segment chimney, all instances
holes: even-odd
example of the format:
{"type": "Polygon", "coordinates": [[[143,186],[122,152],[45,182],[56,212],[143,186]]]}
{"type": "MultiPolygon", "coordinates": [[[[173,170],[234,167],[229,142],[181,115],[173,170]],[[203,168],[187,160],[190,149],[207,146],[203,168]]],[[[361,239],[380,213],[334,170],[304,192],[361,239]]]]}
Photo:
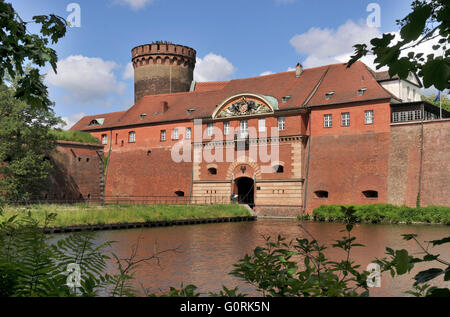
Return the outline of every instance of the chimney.
{"type": "Polygon", "coordinates": [[[167,101],[161,101],[160,106],[161,104],[161,113],[163,113],[167,112],[168,108],[169,108],[168,103],[167,101]]]}
{"type": "Polygon", "coordinates": [[[300,76],[303,72],[303,67],[301,63],[299,62],[296,67],[296,76],[297,78],[300,77],[300,76]]]}

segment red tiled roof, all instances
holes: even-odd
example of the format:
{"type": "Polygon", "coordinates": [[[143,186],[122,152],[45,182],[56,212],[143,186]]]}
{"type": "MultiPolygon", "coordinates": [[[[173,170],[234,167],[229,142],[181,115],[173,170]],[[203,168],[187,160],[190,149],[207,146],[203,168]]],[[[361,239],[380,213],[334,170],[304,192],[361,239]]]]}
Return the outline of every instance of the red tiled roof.
{"type": "Polygon", "coordinates": [[[99,119],[103,118],[104,120],[103,126],[104,125],[112,125],[117,122],[120,118],[127,111],[124,111],[120,112],[116,112],[91,116],[86,116],[81,119],[69,130],[84,130],[93,127],[89,127],[89,124],[95,119],[99,119]]]}
{"type": "Polygon", "coordinates": [[[275,97],[278,101],[280,110],[305,106],[315,106],[346,102],[352,102],[379,99],[388,99],[393,98],[377,81],[366,66],[360,62],[356,62],[350,69],[346,68],[346,64],[338,64],[305,69],[299,78],[295,76],[295,71],[286,72],[251,78],[232,80],[225,82],[197,83],[195,90],[191,92],[145,96],[126,112],[85,117],[71,129],[78,130],[95,130],[123,126],[181,120],[188,120],[196,118],[210,118],[218,105],[231,96],[242,93],[251,93],[275,97]],[[95,118],[105,118],[104,124],[100,126],[87,126],[95,118]],[[325,94],[331,91],[336,92],[330,100],[326,100],[325,94]],[[357,89],[368,88],[362,96],[357,96],[357,89]],[[167,102],[168,106],[167,111],[163,112],[161,102],[167,102]],[[282,97],[291,96],[287,102],[282,102],[282,97]],[[140,116],[146,114],[145,118],[140,116]]]}
{"type": "Polygon", "coordinates": [[[340,64],[330,65],[327,73],[312,99],[309,101],[308,106],[325,105],[340,103],[347,103],[359,101],[379,99],[389,99],[394,97],[380,85],[363,62],[357,62],[348,69],[346,64],[340,64]],[[358,90],[364,88],[367,90],[360,96],[357,94],[358,90]],[[328,92],[335,92],[328,100],[325,97],[328,92]]]}
{"type": "Polygon", "coordinates": [[[222,82],[197,82],[195,85],[195,92],[215,91],[219,90],[225,87],[229,82],[230,81],[224,81],[222,82]]]}

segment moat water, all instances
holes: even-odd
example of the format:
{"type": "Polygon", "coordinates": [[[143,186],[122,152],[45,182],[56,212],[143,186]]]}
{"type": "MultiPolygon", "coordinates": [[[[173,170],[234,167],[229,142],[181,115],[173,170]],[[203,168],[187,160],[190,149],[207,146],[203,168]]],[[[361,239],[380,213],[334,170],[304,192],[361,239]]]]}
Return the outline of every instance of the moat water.
{"type": "MultiPolygon", "coordinates": [[[[200,225],[99,232],[97,242],[116,241],[112,251],[121,257],[128,257],[134,244],[140,239],[140,247],[137,254],[138,258],[150,255],[155,251],[155,245],[158,251],[177,248],[177,252],[162,254],[159,265],[154,261],[149,264],[143,264],[136,272],[136,285],[139,290],[145,288],[152,293],[166,292],[171,286],[178,287],[183,283],[184,285],[193,284],[199,287],[198,291],[206,293],[219,291],[224,284],[227,288],[238,286],[240,291],[255,296],[261,295],[250,285],[228,274],[233,268],[233,264],[246,255],[252,253],[255,247],[264,244],[264,236],[276,237],[281,235],[289,239],[308,237],[307,233],[301,228],[296,220],[271,220],[261,219],[255,222],[200,225]]],[[[442,238],[450,235],[450,227],[441,225],[368,225],[364,224],[355,226],[353,234],[365,247],[357,247],[352,250],[351,258],[365,269],[374,259],[383,257],[387,246],[396,249],[406,249],[412,254],[418,256],[422,254],[418,245],[413,241],[402,240],[402,234],[414,233],[419,235],[419,241],[428,241],[442,238]]],[[[340,231],[344,229],[343,224],[302,222],[302,226],[321,243],[330,247],[326,252],[329,258],[335,260],[343,259],[344,251],[331,248],[331,244],[344,235],[340,231]]],[[[404,292],[411,289],[414,274],[428,267],[437,267],[437,264],[419,264],[409,275],[393,278],[387,273],[382,275],[381,288],[371,288],[371,296],[407,296],[404,292]]],[[[432,249],[434,254],[440,254],[442,258],[450,260],[450,249],[449,244],[432,249]]],[[[437,285],[450,287],[450,283],[441,281],[437,285]]]]}

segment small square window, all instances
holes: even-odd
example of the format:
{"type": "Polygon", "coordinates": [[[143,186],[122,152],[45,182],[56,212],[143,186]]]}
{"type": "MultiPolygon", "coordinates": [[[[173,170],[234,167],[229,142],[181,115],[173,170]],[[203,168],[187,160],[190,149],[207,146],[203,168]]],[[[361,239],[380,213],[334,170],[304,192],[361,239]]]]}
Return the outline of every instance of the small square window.
{"type": "Polygon", "coordinates": [[[328,115],[324,115],[324,127],[327,128],[331,128],[332,126],[332,115],[330,114],[326,114],[328,115]]]}
{"type": "Polygon", "coordinates": [[[224,135],[229,135],[230,133],[230,122],[225,122],[224,125],[224,135]]]}
{"type": "Polygon", "coordinates": [[[258,122],[258,131],[261,132],[266,132],[266,119],[259,119],[258,122]]]}
{"type": "Polygon", "coordinates": [[[178,140],[179,138],[179,133],[178,128],[174,128],[176,129],[173,129],[172,138],[174,140],[178,140]]]}
{"type": "Polygon", "coordinates": [[[286,128],[286,122],[285,117],[279,117],[278,120],[278,130],[280,131],[284,131],[286,128]]]}
{"type": "Polygon", "coordinates": [[[136,141],[136,133],[133,131],[129,133],[129,143],[135,143],[136,141]]]}
{"type": "Polygon", "coordinates": [[[346,127],[350,126],[350,113],[346,112],[347,113],[343,113],[341,114],[342,120],[342,126],[346,127]]]}
{"type": "Polygon", "coordinates": [[[367,110],[369,111],[365,111],[365,124],[369,125],[374,123],[374,111],[372,110],[367,110]]]}
{"type": "Polygon", "coordinates": [[[213,123],[209,123],[207,126],[207,136],[210,137],[212,136],[214,131],[214,127],[213,123]]]}
{"type": "Polygon", "coordinates": [[[192,132],[191,128],[186,128],[186,134],[185,138],[188,140],[190,140],[192,137],[192,132]]]}

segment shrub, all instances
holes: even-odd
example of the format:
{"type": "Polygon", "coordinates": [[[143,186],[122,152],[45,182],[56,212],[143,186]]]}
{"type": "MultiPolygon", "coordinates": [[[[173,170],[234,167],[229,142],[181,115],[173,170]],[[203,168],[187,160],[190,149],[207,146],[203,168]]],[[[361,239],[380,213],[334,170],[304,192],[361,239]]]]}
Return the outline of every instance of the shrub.
{"type": "MultiPolygon", "coordinates": [[[[371,205],[346,205],[346,207],[353,207],[355,210],[355,216],[358,222],[381,223],[396,223],[403,222],[408,224],[416,222],[435,223],[442,223],[446,224],[450,223],[450,207],[440,206],[431,206],[415,208],[404,206],[396,206],[388,204],[373,204],[371,205]]],[[[318,221],[332,221],[343,222],[344,216],[339,205],[324,205],[317,208],[313,211],[313,218],[318,221]]]]}

